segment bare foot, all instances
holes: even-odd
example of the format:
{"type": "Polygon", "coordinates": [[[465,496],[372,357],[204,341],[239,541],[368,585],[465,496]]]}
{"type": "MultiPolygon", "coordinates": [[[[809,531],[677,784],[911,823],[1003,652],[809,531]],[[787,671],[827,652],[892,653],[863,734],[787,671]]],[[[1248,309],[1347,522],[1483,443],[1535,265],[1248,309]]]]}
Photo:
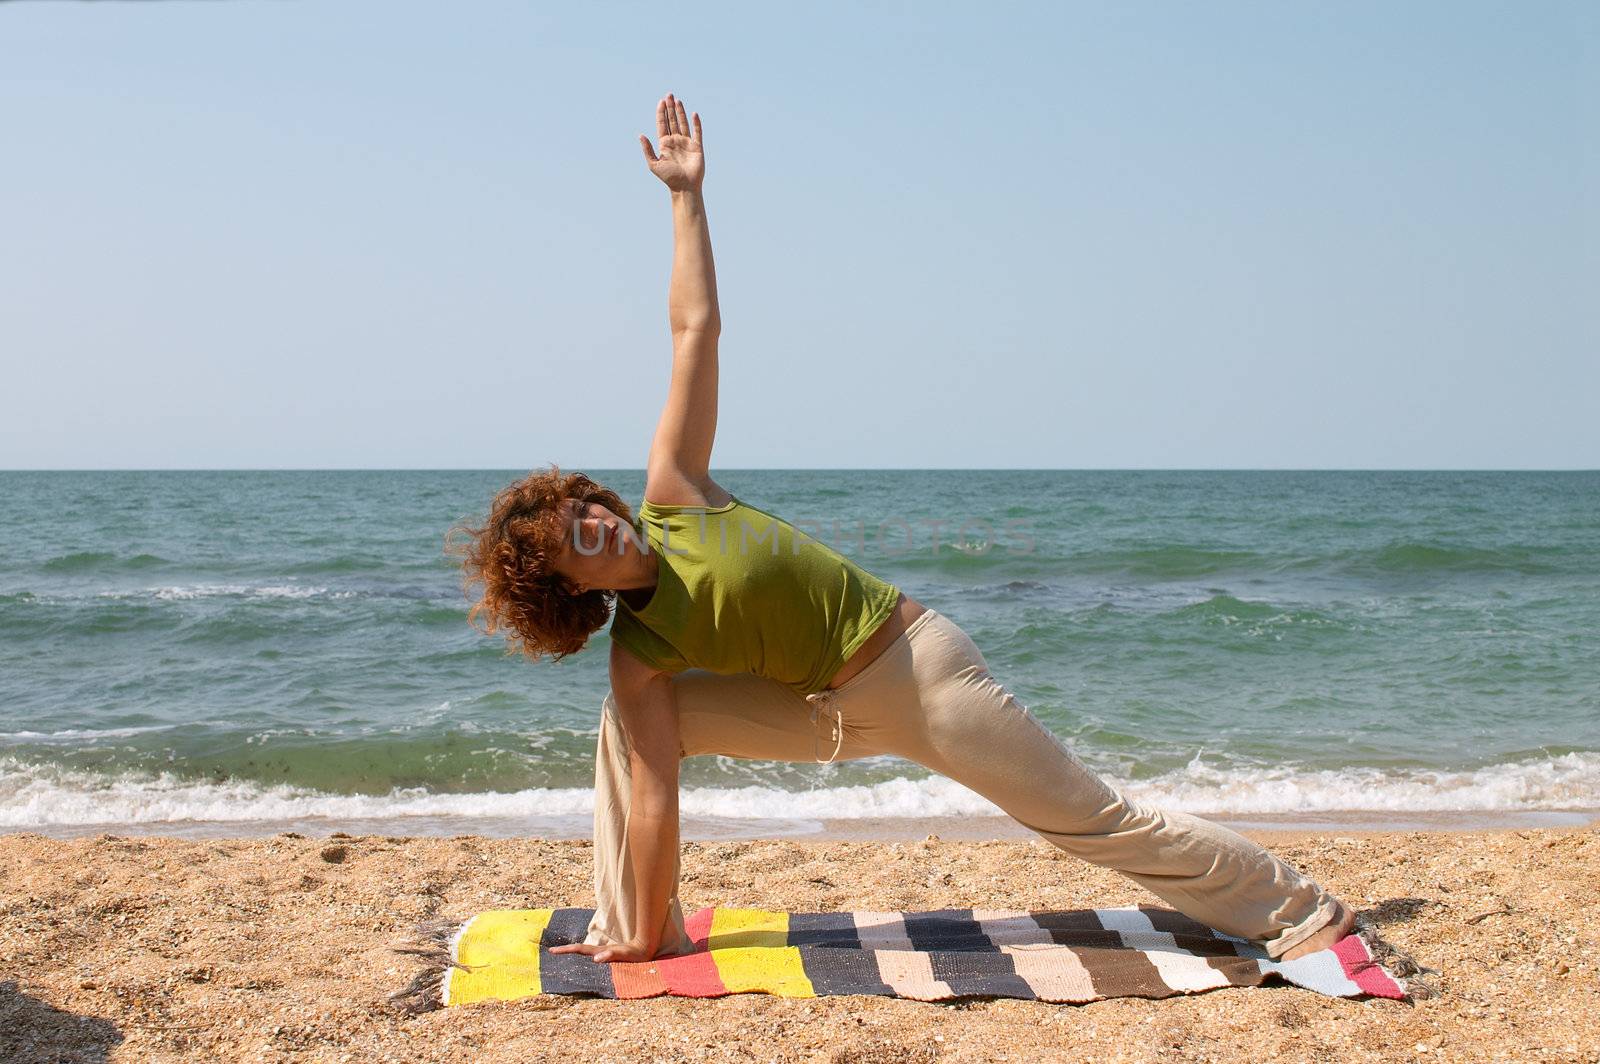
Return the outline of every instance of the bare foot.
{"type": "Polygon", "coordinates": [[[1355,929],[1355,914],[1341,902],[1337,902],[1338,910],[1333,919],[1310,937],[1288,950],[1277,959],[1281,961],[1289,961],[1331,947],[1355,929]]]}

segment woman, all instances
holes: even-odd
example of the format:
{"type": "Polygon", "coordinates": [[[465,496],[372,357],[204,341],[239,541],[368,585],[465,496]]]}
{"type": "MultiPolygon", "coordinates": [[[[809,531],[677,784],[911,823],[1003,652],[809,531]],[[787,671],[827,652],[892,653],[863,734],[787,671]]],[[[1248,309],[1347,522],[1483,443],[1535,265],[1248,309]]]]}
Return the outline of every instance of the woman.
{"type": "Polygon", "coordinates": [[[704,162],[701,121],[669,94],[657,106],[658,153],[640,136],[648,167],[670,190],[676,238],[668,304],[674,348],[671,382],[649,455],[644,496],[636,524],[620,498],[580,474],[536,473],[499,494],[485,527],[467,530],[465,568],[485,589],[472,614],[533,657],[576,652],[611,613],[610,692],[603,702],[596,766],[595,857],[596,910],[584,941],[554,949],[587,954],[596,962],[635,961],[692,951],[678,897],[678,777],[681,757],[705,754],[821,762],[890,754],[915,761],[972,788],[1057,847],[1125,875],[1196,921],[1262,944],[1273,958],[1290,959],[1331,945],[1353,929],[1354,913],[1306,876],[1234,832],[1187,814],[1166,812],[1127,799],[1094,775],[992,676],[980,651],[956,624],[777,518],[730,495],[708,473],[717,413],[719,314],[702,189],[704,162]]]}

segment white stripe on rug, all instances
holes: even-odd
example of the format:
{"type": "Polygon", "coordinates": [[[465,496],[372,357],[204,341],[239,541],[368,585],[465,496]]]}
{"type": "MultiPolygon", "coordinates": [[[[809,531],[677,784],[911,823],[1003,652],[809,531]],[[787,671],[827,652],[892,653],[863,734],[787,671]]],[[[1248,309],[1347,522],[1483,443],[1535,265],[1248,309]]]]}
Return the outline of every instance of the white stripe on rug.
{"type": "Polygon", "coordinates": [[[1178,945],[1172,933],[1156,930],[1147,915],[1136,908],[1121,909],[1095,909],[1096,915],[1106,929],[1118,932],[1125,945],[1140,951],[1151,961],[1164,981],[1175,990],[1195,991],[1231,985],[1225,974],[1210,965],[1206,959],[1178,945]]]}

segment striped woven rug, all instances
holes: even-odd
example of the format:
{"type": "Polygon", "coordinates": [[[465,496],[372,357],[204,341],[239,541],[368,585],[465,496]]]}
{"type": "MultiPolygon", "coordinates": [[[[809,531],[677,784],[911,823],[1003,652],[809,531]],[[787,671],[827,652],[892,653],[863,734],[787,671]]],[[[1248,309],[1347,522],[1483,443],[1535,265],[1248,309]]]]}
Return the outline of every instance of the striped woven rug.
{"type": "Polygon", "coordinates": [[[491,999],[515,999],[543,993],[582,994],[627,999],[669,995],[706,998],[751,991],[798,998],[858,993],[933,1001],[976,995],[1077,1003],[1122,996],[1158,998],[1228,986],[1257,986],[1277,979],[1331,996],[1407,998],[1407,988],[1376,962],[1366,939],[1353,933],[1333,947],[1289,962],[1271,961],[1259,946],[1213,930],[1170,910],[1143,906],[1071,911],[948,909],[918,912],[789,913],[754,909],[704,907],[685,918],[697,952],[645,962],[596,963],[583,954],[550,954],[555,945],[583,941],[593,909],[576,908],[485,911],[458,927],[450,939],[450,962],[440,984],[440,1003],[453,1006],[491,999]]]}

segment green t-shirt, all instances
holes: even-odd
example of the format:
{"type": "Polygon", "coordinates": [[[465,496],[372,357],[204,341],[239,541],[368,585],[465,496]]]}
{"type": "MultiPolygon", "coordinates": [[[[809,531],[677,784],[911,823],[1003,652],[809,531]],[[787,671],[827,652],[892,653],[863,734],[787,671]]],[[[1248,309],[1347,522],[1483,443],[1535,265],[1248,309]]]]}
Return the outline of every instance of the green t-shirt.
{"type": "Polygon", "coordinates": [[[658,583],[647,603],[635,610],[619,597],[609,636],[651,666],[668,672],[694,667],[720,673],[751,673],[777,680],[806,695],[824,688],[843,664],[895,608],[899,589],[867,572],[845,556],[779,518],[730,496],[731,501],[722,507],[640,504],[634,524],[658,558],[658,583]]]}

